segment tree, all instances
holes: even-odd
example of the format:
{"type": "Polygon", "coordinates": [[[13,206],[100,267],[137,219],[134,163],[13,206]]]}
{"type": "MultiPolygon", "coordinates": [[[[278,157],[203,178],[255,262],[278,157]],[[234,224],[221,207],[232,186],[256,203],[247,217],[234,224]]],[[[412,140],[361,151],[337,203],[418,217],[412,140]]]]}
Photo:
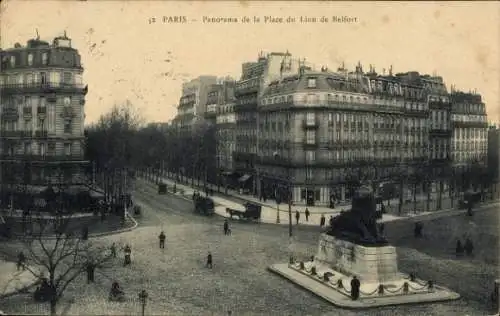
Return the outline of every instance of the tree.
{"type": "Polygon", "coordinates": [[[413,206],[413,211],[416,215],[417,211],[417,192],[419,187],[421,187],[425,179],[425,175],[426,167],[423,163],[419,163],[416,167],[415,173],[412,176],[413,188],[412,186],[413,206]]]}
{"type": "Polygon", "coordinates": [[[128,100],[124,105],[116,105],[107,113],[102,115],[99,119],[97,123],[87,128],[86,133],[86,151],[87,159],[91,161],[100,175],[100,183],[104,188],[107,200],[115,200],[126,191],[125,184],[130,185],[133,180],[128,170],[136,168],[142,160],[142,151],[136,149],[140,148],[140,140],[137,136],[137,131],[141,126],[143,121],[138,112],[128,100]]]}
{"type": "Polygon", "coordinates": [[[50,315],[56,315],[57,307],[67,288],[81,275],[85,272],[90,265],[96,268],[106,268],[112,257],[106,248],[96,246],[90,241],[84,239],[83,235],[75,234],[76,220],[70,216],[58,216],[51,219],[30,215],[30,231],[8,245],[2,250],[9,256],[17,255],[17,251],[22,251],[25,256],[26,269],[36,278],[45,278],[47,286],[45,290],[46,299],[50,306],[50,315]]]}

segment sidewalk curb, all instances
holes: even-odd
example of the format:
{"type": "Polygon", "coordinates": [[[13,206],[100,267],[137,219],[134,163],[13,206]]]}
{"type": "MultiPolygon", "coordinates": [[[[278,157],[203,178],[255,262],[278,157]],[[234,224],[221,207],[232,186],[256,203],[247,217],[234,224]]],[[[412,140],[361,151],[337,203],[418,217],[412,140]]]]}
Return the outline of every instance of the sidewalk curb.
{"type": "MultiPolygon", "coordinates": [[[[437,219],[448,216],[460,215],[465,214],[468,210],[464,210],[455,208],[453,209],[449,209],[437,211],[434,211],[430,213],[412,216],[403,216],[394,218],[391,222],[399,221],[404,220],[413,220],[411,219],[418,220],[426,220],[426,217],[430,217],[430,220],[437,219]]],[[[482,211],[492,206],[500,205],[500,200],[495,202],[487,203],[481,205],[474,210],[473,212],[482,211]]]]}
{"type": "MultiPolygon", "coordinates": [[[[272,206],[259,201],[253,201],[240,197],[236,197],[232,195],[219,192],[214,192],[214,196],[218,198],[225,199],[231,198],[260,205],[271,209],[276,210],[277,208],[276,206],[272,206]]],[[[318,211],[310,211],[310,214],[338,214],[340,211],[331,210],[333,211],[316,212],[318,211]]],[[[199,190],[188,185],[182,184],[176,184],[186,187],[190,190],[195,190],[193,191],[199,190]]],[[[177,196],[184,197],[188,197],[189,195],[173,193],[169,191],[167,192],[177,196]]],[[[144,178],[141,178],[144,182],[154,185],[156,184],[144,178]]],[[[299,205],[292,205],[292,207],[298,208],[302,208],[307,206],[299,205]]],[[[282,203],[278,205],[285,207],[284,208],[288,207],[288,203],[287,205],[282,203]]],[[[280,213],[283,212],[287,213],[287,210],[280,209],[280,213]]],[[[351,204],[342,204],[342,206],[348,207],[351,204]]],[[[230,201],[233,203],[242,204],[242,202],[238,202],[230,201]]],[[[173,181],[172,179],[166,178],[169,181],[173,181]]]]}
{"type": "Polygon", "coordinates": [[[8,292],[10,293],[5,293],[0,295],[0,300],[3,299],[19,294],[24,294],[29,293],[29,291],[37,285],[38,281],[36,280],[35,279],[32,283],[14,291],[8,292]]]}
{"type": "MultiPolygon", "coordinates": [[[[139,224],[138,223],[128,212],[126,214],[129,219],[134,223],[131,227],[114,230],[98,233],[89,233],[88,239],[89,238],[97,238],[112,235],[118,234],[126,232],[131,231],[137,228],[139,224]]],[[[50,235],[45,237],[42,239],[48,240],[57,239],[57,237],[51,236],[50,235]]],[[[20,236],[15,236],[18,237],[20,236]]]]}
{"type": "MultiPolygon", "coordinates": [[[[418,214],[413,216],[403,215],[399,216],[395,215],[389,220],[383,222],[393,222],[405,220],[415,221],[420,220],[437,219],[443,217],[464,214],[468,210],[457,209],[459,208],[449,208],[451,209],[438,210],[423,214],[418,214]]],[[[494,200],[496,201],[484,202],[483,204],[479,205],[476,211],[480,211],[491,206],[500,204],[500,200],[494,200]]],[[[310,212],[310,214],[338,215],[341,211],[332,211],[330,212],[310,212]]],[[[188,195],[168,192],[171,194],[187,200],[192,200],[188,195]]],[[[260,221],[262,223],[284,226],[290,223],[277,223],[273,221],[268,222],[260,221]]],[[[255,203],[271,209],[277,212],[277,207],[272,207],[268,205],[260,203],[255,203]]],[[[287,214],[289,213],[288,209],[280,209],[278,212],[287,214]]],[[[149,184],[155,185],[155,183],[144,178],[140,178],[149,184]]],[[[236,198],[244,201],[254,203],[256,202],[246,200],[242,198],[236,198]]],[[[197,190],[186,185],[180,184],[192,190],[197,190]]],[[[230,218],[226,216],[216,213],[214,214],[226,218],[230,218]]],[[[174,181],[169,178],[163,177],[169,181],[174,181]]],[[[241,204],[241,203],[230,201],[231,203],[241,204]]],[[[288,204],[282,204],[287,208],[288,204]]],[[[218,205],[225,206],[225,205],[218,203],[218,205]]],[[[316,226],[314,225],[304,225],[307,226],[316,226]]],[[[304,206],[295,206],[299,208],[304,206]]],[[[218,196],[222,199],[225,198],[218,196]]]]}
{"type": "Polygon", "coordinates": [[[134,218],[135,217],[131,216],[127,211],[126,216],[134,223],[132,227],[125,228],[106,232],[99,233],[89,234],[89,238],[96,238],[101,237],[118,234],[131,231],[137,228],[139,224],[138,223],[134,218]]]}

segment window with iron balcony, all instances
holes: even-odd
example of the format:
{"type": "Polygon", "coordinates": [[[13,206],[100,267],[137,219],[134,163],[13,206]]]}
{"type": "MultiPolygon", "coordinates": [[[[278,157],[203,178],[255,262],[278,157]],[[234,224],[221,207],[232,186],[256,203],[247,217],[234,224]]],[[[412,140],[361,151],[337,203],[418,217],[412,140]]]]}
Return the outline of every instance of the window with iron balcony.
{"type": "Polygon", "coordinates": [[[316,88],[316,78],[308,78],[308,88],[316,88]]]}

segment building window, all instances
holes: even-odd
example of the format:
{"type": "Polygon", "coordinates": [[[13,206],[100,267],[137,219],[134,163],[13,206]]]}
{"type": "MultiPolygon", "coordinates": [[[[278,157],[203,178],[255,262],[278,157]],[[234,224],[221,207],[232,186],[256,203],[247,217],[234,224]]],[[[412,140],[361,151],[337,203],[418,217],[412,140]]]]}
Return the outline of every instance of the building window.
{"type": "Polygon", "coordinates": [[[45,72],[41,72],[40,74],[41,82],[42,84],[46,84],[48,82],[47,77],[47,73],[45,72]]]}
{"type": "Polygon", "coordinates": [[[39,146],[40,155],[43,156],[47,155],[46,154],[46,144],[44,143],[40,143],[39,146]]]}
{"type": "Polygon", "coordinates": [[[72,124],[71,120],[65,120],[64,127],[64,133],[70,134],[72,131],[72,124]]]}
{"type": "Polygon", "coordinates": [[[68,72],[64,72],[63,75],[63,83],[66,84],[71,84],[72,82],[72,73],[68,72]]]}
{"type": "Polygon", "coordinates": [[[312,105],[316,104],[318,100],[318,96],[314,94],[309,94],[306,96],[306,100],[307,104],[312,105]]]}
{"type": "Polygon", "coordinates": [[[39,106],[41,107],[45,107],[46,105],[46,100],[44,96],[40,96],[39,99],[39,106]]]}
{"type": "Polygon", "coordinates": [[[29,84],[33,84],[34,80],[33,79],[33,74],[31,73],[27,73],[26,76],[26,83],[29,84]]]}
{"type": "Polygon", "coordinates": [[[16,60],[15,56],[10,56],[10,65],[11,67],[15,67],[16,61],[16,60]]]}
{"type": "Polygon", "coordinates": [[[307,168],[306,171],[306,179],[310,180],[314,178],[313,169],[309,168],[307,168]]]}
{"type": "Polygon", "coordinates": [[[45,131],[46,129],[45,124],[45,120],[44,118],[40,118],[38,121],[38,127],[41,131],[45,131]]]}
{"type": "Polygon", "coordinates": [[[316,136],[315,131],[308,130],[306,133],[306,143],[309,144],[315,144],[316,140],[316,136]]]}
{"type": "Polygon", "coordinates": [[[66,156],[70,156],[71,154],[71,143],[65,143],[64,146],[64,152],[66,156]]]}
{"type": "Polygon", "coordinates": [[[48,146],[48,153],[49,155],[53,155],[55,151],[55,143],[49,143],[48,146]]]}
{"type": "Polygon", "coordinates": [[[314,112],[310,112],[308,113],[307,113],[306,117],[306,121],[308,126],[316,124],[315,123],[316,117],[314,112]]]}
{"type": "Polygon", "coordinates": [[[32,129],[32,121],[28,119],[29,120],[25,120],[24,123],[24,127],[25,131],[31,131],[32,129]]]}
{"type": "Polygon", "coordinates": [[[314,163],[315,161],[315,151],[306,151],[306,163],[309,164],[314,163]]]}
{"type": "Polygon", "coordinates": [[[67,96],[68,97],[64,97],[64,104],[65,106],[69,106],[71,103],[71,97],[67,96]]]}
{"type": "Polygon", "coordinates": [[[308,78],[308,88],[316,88],[316,78],[308,78]]]}
{"type": "Polygon", "coordinates": [[[33,65],[33,55],[31,52],[29,55],[28,53],[27,62],[28,60],[28,65],[31,66],[33,65]]]}
{"type": "Polygon", "coordinates": [[[48,53],[46,52],[45,51],[42,55],[42,63],[43,65],[47,65],[48,63],[48,53]]]}
{"type": "Polygon", "coordinates": [[[27,154],[31,154],[31,144],[30,142],[26,142],[25,144],[24,142],[24,153],[27,154]]]}

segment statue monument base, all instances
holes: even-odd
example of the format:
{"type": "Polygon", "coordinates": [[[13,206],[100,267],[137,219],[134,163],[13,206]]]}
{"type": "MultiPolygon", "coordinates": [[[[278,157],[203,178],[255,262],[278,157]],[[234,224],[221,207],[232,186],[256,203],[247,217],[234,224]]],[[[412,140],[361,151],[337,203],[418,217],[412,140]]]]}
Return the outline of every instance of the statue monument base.
{"type": "Polygon", "coordinates": [[[373,191],[369,186],[361,186],[355,193],[352,200],[352,209],[346,212],[342,212],[331,221],[327,232],[320,235],[317,253],[313,260],[306,262],[296,262],[291,259],[289,264],[274,264],[268,269],[311,291],[338,306],[352,308],[366,308],[382,306],[414,303],[431,302],[459,299],[459,295],[443,287],[436,286],[432,280],[426,281],[416,279],[415,276],[406,276],[398,272],[396,248],[389,245],[386,239],[380,234],[377,226],[376,203],[373,191]]]}
{"type": "Polygon", "coordinates": [[[270,265],[269,270],[312,292],[339,307],[359,309],[394,305],[426,303],[459,299],[460,295],[444,287],[436,285],[434,282],[413,278],[398,271],[396,247],[386,245],[362,245],[326,234],[321,234],[316,255],[312,260],[270,265]],[[351,281],[355,275],[360,282],[359,295],[358,299],[351,299],[351,281]]]}
{"type": "Polygon", "coordinates": [[[386,283],[396,281],[401,278],[398,272],[396,248],[392,246],[368,246],[358,245],[352,242],[336,238],[326,234],[321,234],[317,254],[314,260],[320,264],[329,266],[334,270],[349,276],[355,276],[363,283],[386,283]]]}

